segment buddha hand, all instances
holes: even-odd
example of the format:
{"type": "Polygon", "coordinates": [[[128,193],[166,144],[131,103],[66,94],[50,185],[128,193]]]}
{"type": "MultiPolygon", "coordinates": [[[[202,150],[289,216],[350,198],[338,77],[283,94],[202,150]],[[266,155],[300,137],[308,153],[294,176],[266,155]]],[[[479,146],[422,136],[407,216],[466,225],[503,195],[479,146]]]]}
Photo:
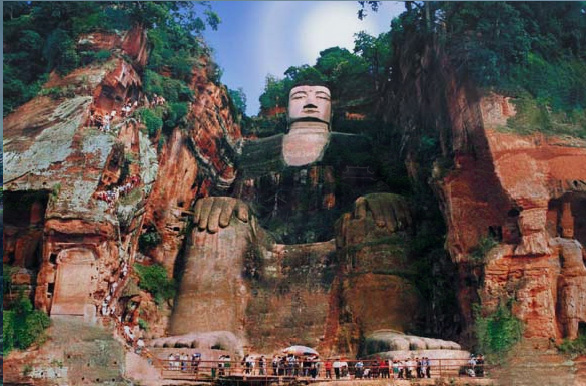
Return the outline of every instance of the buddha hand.
{"type": "Polygon", "coordinates": [[[354,217],[358,219],[364,218],[370,211],[377,226],[381,228],[387,228],[392,232],[403,229],[411,225],[412,221],[409,207],[405,199],[399,195],[391,193],[371,193],[356,200],[354,213],[354,217]]]}
{"type": "Polygon", "coordinates": [[[236,218],[244,222],[248,222],[249,218],[249,214],[248,205],[238,199],[227,197],[210,197],[200,199],[196,202],[193,220],[200,230],[207,230],[211,233],[216,233],[220,228],[224,228],[228,226],[233,215],[236,214],[236,218]]]}

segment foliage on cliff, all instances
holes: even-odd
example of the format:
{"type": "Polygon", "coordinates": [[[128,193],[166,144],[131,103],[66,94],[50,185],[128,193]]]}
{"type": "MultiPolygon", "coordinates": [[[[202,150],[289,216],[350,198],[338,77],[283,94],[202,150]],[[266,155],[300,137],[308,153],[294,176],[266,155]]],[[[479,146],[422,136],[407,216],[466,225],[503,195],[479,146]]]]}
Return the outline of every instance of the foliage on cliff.
{"type": "Polygon", "coordinates": [[[148,68],[153,71],[170,70],[172,77],[187,82],[196,59],[204,49],[198,34],[208,26],[215,29],[220,21],[207,2],[108,2],[7,2],[3,9],[4,33],[4,116],[36,95],[50,72],[54,70],[62,75],[81,65],[88,65],[93,60],[102,60],[110,53],[102,52],[94,53],[76,42],[80,34],[98,31],[112,31],[127,30],[137,24],[149,30],[149,37],[152,47],[148,68]]]}
{"type": "Polygon", "coordinates": [[[476,333],[480,351],[488,355],[489,359],[494,362],[502,359],[502,355],[506,353],[521,339],[523,330],[523,323],[512,314],[510,301],[506,305],[501,303],[494,312],[486,316],[481,315],[480,309],[476,309],[476,333]]]}
{"type": "Polygon", "coordinates": [[[586,136],[586,62],[586,2],[547,3],[507,2],[427,2],[422,4],[407,2],[407,10],[392,22],[392,35],[393,47],[398,50],[417,35],[421,42],[436,42],[447,54],[454,69],[462,79],[469,79],[478,86],[491,89],[515,98],[518,112],[517,120],[509,125],[512,130],[523,132],[541,131],[548,133],[561,133],[582,137],[586,136]]]}
{"type": "Polygon", "coordinates": [[[139,277],[139,282],[138,284],[140,288],[151,293],[156,303],[161,304],[166,300],[173,298],[175,296],[176,288],[175,281],[167,276],[167,271],[162,265],[150,265],[150,266],[135,264],[134,268],[139,277]]]}
{"type": "Polygon", "coordinates": [[[582,328],[579,332],[578,338],[574,340],[565,339],[559,347],[559,350],[564,353],[572,355],[586,355],[586,328],[582,328]]]}
{"type": "Polygon", "coordinates": [[[10,310],[3,310],[3,353],[6,354],[14,349],[25,349],[29,347],[34,343],[42,341],[45,329],[50,326],[50,318],[43,312],[34,310],[30,300],[21,293],[14,304],[10,308],[10,310]]]}

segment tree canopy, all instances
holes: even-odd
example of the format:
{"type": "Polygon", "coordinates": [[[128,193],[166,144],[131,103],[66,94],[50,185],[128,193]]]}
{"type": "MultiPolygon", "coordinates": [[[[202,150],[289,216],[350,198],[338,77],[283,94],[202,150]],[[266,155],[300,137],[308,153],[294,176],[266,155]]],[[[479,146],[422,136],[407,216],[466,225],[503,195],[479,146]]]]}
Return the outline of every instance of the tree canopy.
{"type": "Polygon", "coordinates": [[[202,41],[197,37],[207,27],[216,29],[221,20],[212,10],[209,2],[147,2],[135,1],[129,2],[107,1],[103,2],[9,2],[4,5],[3,13],[4,29],[4,115],[35,96],[52,70],[64,74],[81,65],[86,65],[99,56],[76,43],[80,34],[96,31],[114,31],[127,30],[138,24],[147,29],[152,47],[148,68],[154,71],[160,71],[167,65],[174,78],[187,82],[196,58],[202,54],[202,41]]]}
{"type": "Polygon", "coordinates": [[[369,35],[365,32],[361,32],[355,35],[355,45],[353,53],[344,48],[334,47],[321,51],[315,65],[290,66],[284,73],[284,78],[278,78],[272,75],[266,75],[264,93],[259,98],[262,112],[275,107],[286,107],[288,98],[288,91],[293,85],[304,82],[326,84],[330,89],[334,98],[342,105],[357,100],[371,97],[378,89],[384,78],[388,76],[391,56],[389,33],[384,33],[377,37],[369,35]]]}

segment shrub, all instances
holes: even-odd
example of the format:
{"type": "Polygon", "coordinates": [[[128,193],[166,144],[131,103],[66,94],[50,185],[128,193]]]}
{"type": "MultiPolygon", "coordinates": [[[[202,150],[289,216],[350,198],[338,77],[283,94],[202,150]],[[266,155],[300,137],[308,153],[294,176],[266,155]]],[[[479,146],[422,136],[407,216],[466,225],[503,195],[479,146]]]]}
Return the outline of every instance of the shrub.
{"type": "Polygon", "coordinates": [[[138,114],[145,125],[147,129],[148,135],[152,138],[156,136],[159,129],[163,126],[163,122],[161,118],[155,114],[155,112],[147,108],[141,108],[138,112],[138,114]]]}
{"type": "Polygon", "coordinates": [[[584,328],[579,334],[577,339],[573,340],[565,339],[562,343],[558,348],[561,352],[568,354],[575,355],[586,355],[586,332],[584,328]]]}
{"type": "Polygon", "coordinates": [[[3,293],[5,293],[10,292],[10,291],[12,287],[12,276],[14,269],[11,265],[3,264],[3,293]]]}
{"type": "Polygon", "coordinates": [[[156,304],[161,304],[166,300],[173,298],[176,290],[175,281],[172,279],[168,278],[166,269],[161,265],[156,264],[149,266],[135,264],[134,268],[139,277],[139,287],[144,290],[150,292],[153,296],[156,304]]]}
{"type": "Polygon", "coordinates": [[[498,241],[492,237],[488,236],[487,237],[483,237],[479,240],[478,244],[471,252],[471,257],[475,260],[480,262],[484,261],[486,256],[491,249],[498,245],[498,241]]]}
{"type": "Polygon", "coordinates": [[[148,332],[149,326],[148,322],[143,319],[139,318],[138,320],[138,324],[140,328],[148,332]]]}
{"type": "Polygon", "coordinates": [[[159,74],[151,70],[146,70],[144,74],[144,91],[148,94],[156,94],[161,95],[169,102],[184,102],[192,100],[193,96],[193,93],[186,83],[183,81],[166,77],[159,74]]]}
{"type": "Polygon", "coordinates": [[[11,310],[5,310],[3,313],[3,351],[5,355],[13,349],[25,349],[29,347],[33,344],[42,342],[45,330],[50,324],[50,319],[46,314],[40,311],[34,310],[32,304],[28,298],[27,299],[21,291],[18,298],[15,302],[11,310]]]}
{"type": "Polygon", "coordinates": [[[188,104],[185,102],[174,102],[168,104],[167,118],[164,123],[163,129],[165,133],[170,133],[176,127],[180,125],[183,119],[188,113],[188,104]]]}
{"type": "Polygon", "coordinates": [[[139,247],[140,251],[144,253],[160,244],[162,242],[162,238],[160,234],[155,230],[151,230],[143,234],[139,237],[139,247]]]}
{"type": "Polygon", "coordinates": [[[111,56],[111,52],[108,50],[101,50],[96,52],[94,51],[84,51],[80,52],[80,60],[82,65],[87,65],[94,62],[101,63],[107,61],[111,56]]]}
{"type": "Polygon", "coordinates": [[[63,87],[54,87],[41,89],[40,95],[52,97],[50,98],[54,99],[67,98],[71,98],[75,97],[75,88],[71,85],[63,87]]]}
{"type": "Polygon", "coordinates": [[[510,302],[506,305],[500,303],[495,312],[485,317],[480,316],[480,306],[475,311],[476,333],[480,350],[490,356],[494,357],[497,361],[501,356],[509,351],[515,343],[522,339],[523,323],[512,314],[511,309],[512,304],[510,302]]]}

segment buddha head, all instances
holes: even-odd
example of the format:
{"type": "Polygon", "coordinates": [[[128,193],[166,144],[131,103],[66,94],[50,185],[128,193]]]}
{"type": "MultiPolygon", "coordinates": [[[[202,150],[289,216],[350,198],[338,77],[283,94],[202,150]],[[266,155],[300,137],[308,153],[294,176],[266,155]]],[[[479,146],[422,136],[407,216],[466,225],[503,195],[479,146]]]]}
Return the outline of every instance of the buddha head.
{"type": "Polygon", "coordinates": [[[306,85],[295,86],[290,90],[288,110],[288,131],[283,140],[282,154],[286,164],[290,166],[300,166],[307,165],[320,160],[330,139],[330,125],[332,112],[330,91],[327,87],[319,85],[306,85]]]}
{"type": "Polygon", "coordinates": [[[288,116],[288,122],[290,125],[297,122],[313,122],[324,123],[330,126],[332,112],[331,105],[331,95],[330,91],[327,87],[319,85],[299,85],[292,88],[289,93],[288,116]]]}

